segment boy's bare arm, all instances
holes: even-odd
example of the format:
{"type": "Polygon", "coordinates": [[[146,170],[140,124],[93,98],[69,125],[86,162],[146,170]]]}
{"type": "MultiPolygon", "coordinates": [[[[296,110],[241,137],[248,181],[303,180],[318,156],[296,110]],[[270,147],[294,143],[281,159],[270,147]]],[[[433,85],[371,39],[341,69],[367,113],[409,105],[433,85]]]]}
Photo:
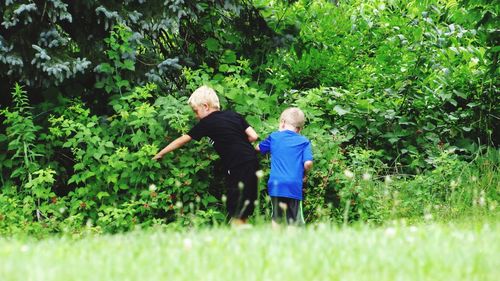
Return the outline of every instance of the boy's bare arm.
{"type": "Polygon", "coordinates": [[[307,172],[311,169],[313,165],[313,161],[309,160],[305,162],[304,163],[304,171],[307,172]]]}
{"type": "Polygon", "coordinates": [[[314,162],[309,160],[305,162],[304,163],[304,167],[303,182],[305,183],[307,180],[307,176],[308,172],[312,169],[313,163],[314,162]]]}
{"type": "Polygon", "coordinates": [[[249,127],[245,130],[245,132],[248,138],[249,142],[253,142],[257,140],[258,139],[258,135],[254,129],[251,126],[249,127]]]}
{"type": "Polygon", "coordinates": [[[164,155],[172,151],[181,147],[191,140],[192,138],[188,135],[182,135],[182,136],[176,139],[169,144],[151,159],[156,160],[161,159],[164,155]]]}

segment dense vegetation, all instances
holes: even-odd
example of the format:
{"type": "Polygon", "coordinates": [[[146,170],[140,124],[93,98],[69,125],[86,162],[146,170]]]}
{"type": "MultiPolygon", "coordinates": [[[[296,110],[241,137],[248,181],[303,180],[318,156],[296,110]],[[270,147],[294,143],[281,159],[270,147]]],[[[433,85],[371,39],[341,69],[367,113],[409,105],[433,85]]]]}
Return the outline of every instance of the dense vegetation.
{"type": "MultiPolygon", "coordinates": [[[[428,0],[310,1],[185,1],[105,1],[6,1],[0,4],[0,78],[2,127],[0,165],[0,231],[7,233],[26,231],[58,232],[65,230],[79,231],[86,224],[97,231],[114,232],[167,223],[180,226],[221,223],[224,219],[222,173],[216,154],[207,142],[194,143],[156,163],[150,159],[164,144],[189,130],[195,120],[186,102],[191,91],[202,84],[212,85],[220,95],[223,108],[241,112],[262,137],[276,129],[278,116],[284,108],[293,105],[301,107],[309,118],[303,133],[313,141],[315,166],[306,185],[305,214],[308,222],[329,221],[348,223],[354,221],[379,223],[397,218],[416,220],[433,216],[450,218],[473,213],[497,213],[499,194],[498,103],[499,5],[485,1],[428,0]]],[[[265,193],[268,159],[261,159],[264,175],[257,217],[270,212],[265,193]]]]}

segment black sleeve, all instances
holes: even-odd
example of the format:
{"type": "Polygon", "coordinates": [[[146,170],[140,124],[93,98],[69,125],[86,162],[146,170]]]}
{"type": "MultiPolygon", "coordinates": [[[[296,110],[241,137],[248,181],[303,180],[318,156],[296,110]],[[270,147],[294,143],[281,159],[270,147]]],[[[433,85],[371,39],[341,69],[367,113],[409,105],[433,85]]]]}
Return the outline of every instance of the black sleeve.
{"type": "Polygon", "coordinates": [[[243,128],[243,130],[246,130],[249,126],[250,128],[250,126],[246,120],[245,120],[243,116],[238,113],[236,113],[237,117],[240,119],[240,123],[243,128]]]}
{"type": "Polygon", "coordinates": [[[197,141],[198,141],[205,136],[206,136],[206,127],[203,122],[200,121],[187,133],[191,138],[197,141]]]}

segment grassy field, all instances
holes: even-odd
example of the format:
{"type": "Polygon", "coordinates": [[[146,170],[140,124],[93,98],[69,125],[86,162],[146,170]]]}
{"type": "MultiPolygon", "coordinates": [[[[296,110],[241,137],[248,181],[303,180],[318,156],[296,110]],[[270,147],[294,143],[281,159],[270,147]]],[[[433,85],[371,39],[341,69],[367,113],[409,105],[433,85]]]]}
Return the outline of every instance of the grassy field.
{"type": "Polygon", "coordinates": [[[178,232],[171,230],[158,230],[138,231],[117,235],[89,235],[82,238],[56,237],[39,240],[16,238],[0,238],[0,280],[213,280],[441,280],[494,281],[500,277],[500,236],[498,219],[487,222],[478,221],[464,223],[377,227],[357,226],[344,228],[325,225],[310,226],[304,229],[282,229],[274,230],[267,226],[261,226],[245,229],[216,228],[178,232]]]}

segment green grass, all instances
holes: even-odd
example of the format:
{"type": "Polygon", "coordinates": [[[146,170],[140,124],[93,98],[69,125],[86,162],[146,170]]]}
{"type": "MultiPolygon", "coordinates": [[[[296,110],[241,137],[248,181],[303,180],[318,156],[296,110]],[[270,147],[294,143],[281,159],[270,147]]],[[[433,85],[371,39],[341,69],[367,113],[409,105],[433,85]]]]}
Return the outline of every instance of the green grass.
{"type": "Polygon", "coordinates": [[[481,222],[383,227],[376,228],[364,226],[340,228],[327,225],[310,226],[305,229],[286,229],[274,230],[267,226],[260,226],[249,229],[232,229],[226,228],[204,229],[181,232],[166,230],[137,231],[118,235],[91,235],[78,239],[67,237],[54,237],[36,241],[31,238],[0,238],[0,280],[238,280],[455,280],[480,281],[497,280],[500,275],[500,236],[498,219],[486,222],[481,222]]]}

